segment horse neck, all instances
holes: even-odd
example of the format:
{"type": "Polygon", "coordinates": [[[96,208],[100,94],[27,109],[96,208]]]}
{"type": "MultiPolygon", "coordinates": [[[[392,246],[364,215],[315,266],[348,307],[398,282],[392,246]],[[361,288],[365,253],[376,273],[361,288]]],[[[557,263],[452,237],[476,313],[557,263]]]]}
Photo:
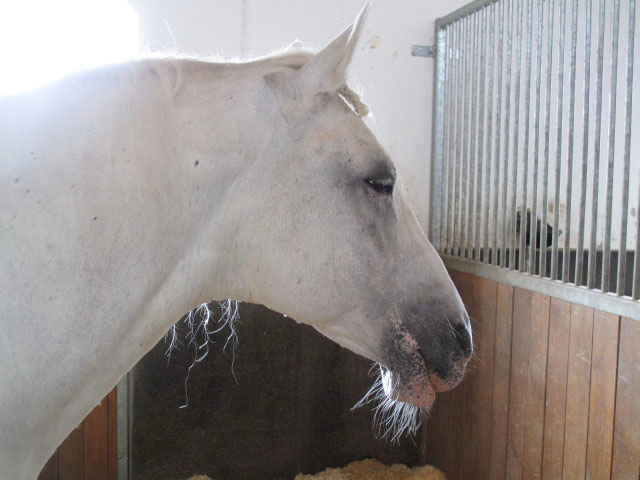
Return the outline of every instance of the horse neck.
{"type": "Polygon", "coordinates": [[[227,105],[219,108],[220,117],[195,131],[187,122],[202,120],[189,115],[200,113],[196,91],[204,86],[184,73],[181,92],[173,91],[151,77],[137,85],[101,84],[81,86],[61,84],[45,93],[8,100],[7,112],[16,112],[6,130],[0,138],[0,158],[14,181],[1,194],[0,221],[12,223],[12,233],[5,243],[8,253],[0,271],[0,284],[8,300],[1,305],[0,316],[12,327],[0,350],[0,376],[10,397],[4,398],[0,421],[13,441],[0,456],[0,467],[19,462],[16,451],[31,457],[38,470],[57,445],[183,314],[201,302],[241,295],[243,285],[228,258],[233,225],[224,213],[228,195],[245,162],[231,136],[222,135],[236,111],[227,105]],[[203,144],[208,132],[217,132],[217,142],[203,144]],[[24,113],[28,102],[48,107],[24,113]],[[28,319],[32,318],[47,318],[36,330],[28,319]],[[38,392],[34,395],[32,381],[38,378],[38,392]],[[39,431],[37,443],[28,434],[39,431]],[[26,190],[34,201],[24,202],[26,190]]]}

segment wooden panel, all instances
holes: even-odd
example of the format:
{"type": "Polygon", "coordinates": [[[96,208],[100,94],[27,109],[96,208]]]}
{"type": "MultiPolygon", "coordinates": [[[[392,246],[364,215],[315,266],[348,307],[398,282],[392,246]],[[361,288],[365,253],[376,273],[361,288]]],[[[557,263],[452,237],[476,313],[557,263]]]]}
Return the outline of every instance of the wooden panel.
{"type": "Polygon", "coordinates": [[[492,429],[490,463],[490,478],[497,480],[504,479],[505,473],[507,450],[508,413],[509,407],[509,383],[511,364],[511,348],[513,301],[513,287],[503,284],[498,284],[496,317],[494,378],[492,410],[492,429]]]}
{"type": "Polygon", "coordinates": [[[45,465],[38,477],[38,480],[59,480],[58,471],[58,452],[56,451],[50,458],[45,465]]]}
{"type": "Polygon", "coordinates": [[[562,300],[551,298],[550,305],[549,336],[547,371],[545,403],[545,416],[543,440],[543,450],[542,479],[557,479],[562,477],[563,449],[565,422],[566,394],[570,326],[571,304],[562,300]]]}
{"type": "MultiPolygon", "coordinates": [[[[460,478],[463,437],[466,427],[463,415],[469,378],[465,378],[458,387],[452,390],[438,394],[431,416],[438,419],[434,422],[430,421],[427,430],[429,452],[426,458],[443,471],[449,480],[455,480],[460,478]]],[[[462,283],[470,276],[459,272],[450,271],[451,277],[455,284],[464,291],[468,287],[462,283]]],[[[469,296],[465,292],[465,298],[469,296]]]]}
{"type": "Polygon", "coordinates": [[[484,278],[482,286],[482,298],[481,313],[482,331],[479,339],[474,332],[474,337],[476,344],[478,370],[477,374],[480,380],[477,385],[479,391],[476,421],[478,425],[478,432],[476,450],[476,469],[475,474],[468,477],[480,480],[490,480],[490,462],[486,461],[491,456],[493,384],[494,380],[494,368],[497,296],[497,283],[484,278]]]}
{"type": "Polygon", "coordinates": [[[109,480],[116,480],[117,468],[117,393],[115,387],[109,394],[107,398],[108,416],[108,476],[109,480]]]}
{"type": "Polygon", "coordinates": [[[84,476],[84,431],[82,423],[68,436],[58,449],[59,459],[59,466],[60,480],[82,480],[84,476]]]}
{"type": "Polygon", "coordinates": [[[470,275],[450,272],[474,320],[474,338],[477,357],[461,386],[441,397],[428,422],[436,427],[427,440],[437,455],[422,457],[442,468],[450,480],[471,478],[476,479],[640,479],[640,322],[611,315],[588,308],[484,279],[480,288],[470,275]]]}
{"type": "Polygon", "coordinates": [[[614,433],[612,479],[617,480],[635,479],[639,478],[640,464],[640,322],[624,317],[621,320],[620,331],[619,362],[617,379],[614,433]]]}
{"type": "MultiPolygon", "coordinates": [[[[462,435],[462,423],[458,417],[462,407],[462,395],[456,389],[438,394],[435,402],[431,409],[426,427],[423,431],[423,461],[428,464],[437,465],[449,479],[455,480],[460,470],[460,462],[455,460],[460,453],[459,449],[460,439],[462,435]],[[456,433],[448,433],[450,431],[456,433]]],[[[457,284],[460,273],[455,271],[450,271],[451,279],[457,284]]]]}
{"type": "Polygon", "coordinates": [[[530,333],[531,302],[532,296],[530,291],[518,288],[514,289],[513,309],[513,325],[509,403],[507,449],[506,478],[522,478],[524,458],[524,446],[527,400],[528,368],[530,333]]]}
{"type": "Polygon", "coordinates": [[[547,356],[549,325],[550,297],[533,292],[531,304],[531,316],[527,395],[527,415],[525,429],[523,479],[539,479],[542,475],[542,453],[544,422],[547,366],[547,356]]]}
{"type": "Polygon", "coordinates": [[[116,480],[117,466],[117,445],[116,426],[117,422],[116,399],[116,387],[108,395],[62,443],[45,466],[38,480],[90,480],[95,479],[116,480]]]}
{"type": "MultiPolygon", "coordinates": [[[[481,367],[477,351],[476,356],[468,363],[467,374],[460,386],[462,388],[464,407],[462,411],[463,421],[463,427],[459,458],[459,479],[473,478],[478,457],[477,453],[479,425],[477,421],[480,410],[480,403],[481,367]]],[[[467,274],[459,274],[457,285],[471,321],[474,338],[482,339],[484,335],[484,323],[481,310],[482,300],[482,290],[483,278],[467,274]]]]}
{"type": "Polygon", "coordinates": [[[587,478],[594,479],[609,479],[611,475],[611,465],[613,442],[613,433],[617,368],[619,322],[618,316],[602,312],[596,310],[594,317],[589,414],[587,456],[587,478]]]}
{"type": "Polygon", "coordinates": [[[83,420],[84,446],[84,480],[109,480],[108,472],[108,402],[106,398],[83,420]]]}
{"type": "Polygon", "coordinates": [[[587,307],[576,305],[571,306],[571,320],[569,346],[569,353],[565,426],[563,466],[563,478],[568,480],[585,478],[586,452],[589,409],[589,402],[593,324],[593,311],[587,307]]]}

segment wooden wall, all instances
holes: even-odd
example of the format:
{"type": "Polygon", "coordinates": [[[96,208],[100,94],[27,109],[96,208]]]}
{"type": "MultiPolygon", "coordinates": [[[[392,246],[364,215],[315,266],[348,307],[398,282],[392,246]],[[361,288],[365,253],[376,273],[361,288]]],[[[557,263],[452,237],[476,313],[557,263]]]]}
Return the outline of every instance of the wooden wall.
{"type": "Polygon", "coordinates": [[[102,401],[64,441],[49,460],[39,475],[38,480],[116,480],[116,466],[117,462],[116,445],[116,389],[114,388],[102,401]]]}
{"type": "Polygon", "coordinates": [[[604,479],[637,480],[640,476],[640,322],[597,311],[561,300],[452,270],[451,274],[472,317],[476,354],[468,375],[458,388],[438,396],[423,435],[423,460],[442,469],[449,479],[604,479]]]}

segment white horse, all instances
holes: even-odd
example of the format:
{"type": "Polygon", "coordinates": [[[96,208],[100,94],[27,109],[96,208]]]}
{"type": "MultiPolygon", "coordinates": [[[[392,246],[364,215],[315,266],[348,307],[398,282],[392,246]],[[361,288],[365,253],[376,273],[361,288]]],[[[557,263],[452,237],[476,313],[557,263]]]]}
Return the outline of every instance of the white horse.
{"type": "Polygon", "coordinates": [[[34,479],[57,445],[188,309],[214,298],[260,303],[310,325],[343,346],[382,365],[384,394],[400,406],[429,407],[438,391],[457,385],[472,350],[468,315],[446,271],[399,190],[393,163],[360,118],[365,108],[345,85],[345,72],[364,22],[366,6],[354,24],[318,54],[294,50],[252,62],[229,64],[170,59],[143,60],[77,74],[41,89],[0,99],[0,476],[4,479],[34,479]]]}

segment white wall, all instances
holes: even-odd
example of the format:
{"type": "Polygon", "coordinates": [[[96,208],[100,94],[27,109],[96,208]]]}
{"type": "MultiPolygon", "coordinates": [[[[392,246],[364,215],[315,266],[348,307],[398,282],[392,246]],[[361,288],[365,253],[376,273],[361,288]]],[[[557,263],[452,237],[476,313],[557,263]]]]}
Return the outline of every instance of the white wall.
{"type": "MultiPolygon", "coordinates": [[[[469,0],[373,0],[364,34],[352,64],[352,86],[361,91],[373,114],[367,121],[395,162],[408,197],[424,228],[428,224],[429,184],[431,141],[433,59],[410,56],[411,44],[433,44],[434,20],[465,4],[469,0]]],[[[351,24],[365,0],[135,0],[129,1],[139,15],[142,44],[152,50],[172,48],[193,53],[209,53],[233,56],[261,56],[299,39],[310,46],[321,48],[351,24]]]]}

